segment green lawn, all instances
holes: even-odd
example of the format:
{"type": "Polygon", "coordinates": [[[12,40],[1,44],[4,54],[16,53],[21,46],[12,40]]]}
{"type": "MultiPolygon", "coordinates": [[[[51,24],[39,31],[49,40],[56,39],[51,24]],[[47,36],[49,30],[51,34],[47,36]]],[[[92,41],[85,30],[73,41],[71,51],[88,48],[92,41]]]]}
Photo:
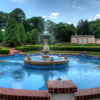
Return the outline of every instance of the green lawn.
{"type": "MultiPolygon", "coordinates": [[[[67,55],[67,53],[72,54],[73,53],[80,54],[82,52],[78,51],[50,51],[50,54],[62,53],[66,53],[67,55]]],[[[30,54],[38,54],[42,52],[40,51],[25,51],[25,53],[30,54]]]]}
{"type": "Polygon", "coordinates": [[[100,52],[88,52],[88,55],[93,55],[100,56],[100,52]]]}
{"type": "MultiPolygon", "coordinates": [[[[50,51],[50,54],[62,53],[71,54],[81,54],[81,51],[50,51]]],[[[27,51],[24,53],[31,54],[40,54],[42,52],[40,51],[27,51]]],[[[88,55],[93,55],[100,56],[100,52],[88,52],[88,55]]]]}

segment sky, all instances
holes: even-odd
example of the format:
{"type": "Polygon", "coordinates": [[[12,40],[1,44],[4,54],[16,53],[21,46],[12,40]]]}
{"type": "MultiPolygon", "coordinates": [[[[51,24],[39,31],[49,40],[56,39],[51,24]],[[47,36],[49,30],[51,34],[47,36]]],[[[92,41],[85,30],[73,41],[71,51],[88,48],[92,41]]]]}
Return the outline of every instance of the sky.
{"type": "Polygon", "coordinates": [[[87,19],[89,21],[95,20],[100,18],[100,0],[0,0],[0,11],[6,12],[8,13],[12,11],[13,9],[17,8],[21,8],[25,13],[27,18],[29,18],[35,16],[41,16],[46,19],[45,20],[49,19],[57,23],[62,22],[70,24],[72,23],[76,25],[79,21],[79,20],[84,19],[84,20],[87,19]]]}

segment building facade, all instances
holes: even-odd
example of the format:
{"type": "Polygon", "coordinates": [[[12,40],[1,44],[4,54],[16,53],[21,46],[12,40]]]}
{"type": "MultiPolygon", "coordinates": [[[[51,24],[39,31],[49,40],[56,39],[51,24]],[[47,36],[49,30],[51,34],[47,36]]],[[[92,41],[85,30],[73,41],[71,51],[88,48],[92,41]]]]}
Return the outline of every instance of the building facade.
{"type": "Polygon", "coordinates": [[[97,39],[93,36],[95,35],[73,35],[71,38],[71,43],[74,44],[100,44],[100,39],[97,39]]]}

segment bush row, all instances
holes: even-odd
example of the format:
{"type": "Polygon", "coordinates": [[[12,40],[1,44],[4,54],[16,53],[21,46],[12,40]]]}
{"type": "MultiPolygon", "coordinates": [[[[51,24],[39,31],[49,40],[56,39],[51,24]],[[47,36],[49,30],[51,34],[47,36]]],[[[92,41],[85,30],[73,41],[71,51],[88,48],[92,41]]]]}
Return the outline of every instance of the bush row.
{"type": "MultiPolygon", "coordinates": [[[[64,50],[73,51],[100,51],[100,46],[72,46],[68,45],[70,46],[50,46],[50,49],[55,51],[59,50],[63,50],[64,52],[64,50]]],[[[37,51],[42,50],[43,46],[44,45],[27,45],[29,46],[24,46],[16,47],[16,50],[23,51],[37,51]]]]}
{"type": "Polygon", "coordinates": [[[10,50],[7,48],[0,48],[0,54],[10,54],[10,50]]]}

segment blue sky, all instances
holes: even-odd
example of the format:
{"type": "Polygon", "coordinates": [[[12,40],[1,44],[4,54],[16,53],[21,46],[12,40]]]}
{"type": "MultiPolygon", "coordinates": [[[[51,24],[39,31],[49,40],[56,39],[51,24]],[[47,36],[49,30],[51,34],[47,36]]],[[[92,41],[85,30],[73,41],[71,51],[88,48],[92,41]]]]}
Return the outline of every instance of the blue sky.
{"type": "Polygon", "coordinates": [[[12,11],[13,9],[17,8],[21,8],[25,13],[27,18],[29,18],[35,16],[41,16],[47,19],[49,19],[57,23],[59,22],[72,23],[77,24],[77,22],[81,19],[88,19],[89,21],[94,20],[100,18],[100,0],[0,0],[0,11],[3,11],[8,13],[12,11]]]}

